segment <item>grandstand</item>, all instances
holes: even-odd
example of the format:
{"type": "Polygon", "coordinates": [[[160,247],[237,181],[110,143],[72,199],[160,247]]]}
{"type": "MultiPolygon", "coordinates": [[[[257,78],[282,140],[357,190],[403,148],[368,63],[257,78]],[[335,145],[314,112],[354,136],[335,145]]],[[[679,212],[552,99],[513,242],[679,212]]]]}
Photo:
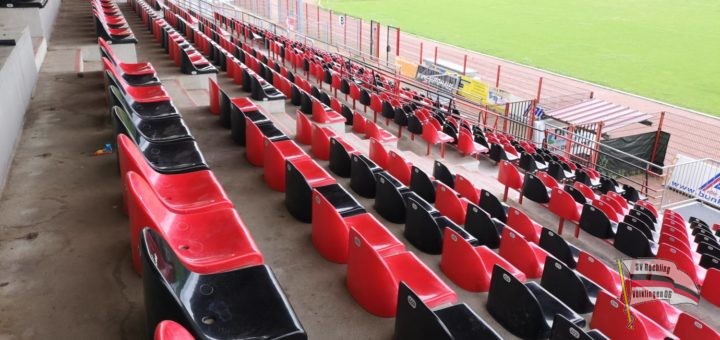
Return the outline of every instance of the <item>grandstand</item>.
{"type": "MultiPolygon", "coordinates": [[[[0,76],[3,122],[0,127],[0,338],[309,339],[645,338],[720,339],[720,216],[717,212],[720,164],[709,156],[684,153],[670,142],[681,132],[667,130],[650,114],[615,103],[616,98],[589,94],[528,98],[523,92],[494,86],[492,91],[465,75],[482,74],[484,68],[420,57],[415,66],[388,56],[388,37],[355,41],[357,48],[331,43],[331,30],[313,37],[289,26],[297,25],[288,13],[250,8],[245,3],[157,0],[28,1],[4,0],[0,5],[0,76]],[[593,111],[601,120],[582,120],[584,112],[593,111]],[[650,275],[633,268],[657,268],[650,275]]],[[[366,32],[380,32],[382,25],[367,20],[366,32]]]]}

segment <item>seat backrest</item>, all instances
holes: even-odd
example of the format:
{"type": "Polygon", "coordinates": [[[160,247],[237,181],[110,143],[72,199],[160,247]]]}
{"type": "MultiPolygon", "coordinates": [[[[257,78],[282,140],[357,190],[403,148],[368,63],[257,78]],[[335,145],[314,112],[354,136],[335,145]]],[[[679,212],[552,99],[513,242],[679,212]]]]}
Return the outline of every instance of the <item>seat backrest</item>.
{"type": "Polygon", "coordinates": [[[550,337],[550,340],[568,340],[572,339],[577,340],[597,340],[606,339],[608,338],[594,336],[589,335],[583,328],[579,327],[560,314],[556,314],[553,321],[550,337]]]}
{"type": "MultiPolygon", "coordinates": [[[[347,269],[347,279],[348,285],[364,285],[370,280],[377,287],[390,287],[395,285],[396,281],[393,276],[391,271],[387,264],[367,240],[358,231],[351,227],[349,231],[347,269]]],[[[374,298],[383,301],[391,297],[375,296],[374,298]]]]}
{"type": "Polygon", "coordinates": [[[356,111],[354,112],[353,113],[353,120],[352,118],[353,131],[357,132],[358,133],[365,133],[367,129],[367,121],[365,117],[360,113],[356,111]]]}
{"type": "Polygon", "coordinates": [[[584,284],[578,275],[570,268],[560,261],[549,255],[545,261],[544,269],[541,280],[541,286],[572,309],[579,314],[590,313],[593,308],[593,304],[589,297],[584,284]]]}
{"type": "Polygon", "coordinates": [[[562,218],[574,220],[579,220],[579,217],[576,203],[572,196],[561,188],[557,187],[552,189],[549,204],[549,210],[562,218]]]}
{"type": "Polygon", "coordinates": [[[500,243],[500,233],[497,229],[490,215],[477,206],[471,203],[472,204],[468,204],[465,222],[465,230],[478,240],[480,244],[494,249],[499,247],[500,243]]]}
{"type": "Polygon", "coordinates": [[[461,223],[460,221],[464,221],[466,213],[465,208],[457,194],[453,189],[441,182],[436,182],[436,200],[435,205],[438,211],[439,211],[444,215],[454,221],[461,223]]]}
{"type": "Polygon", "coordinates": [[[538,259],[530,243],[508,225],[502,231],[501,241],[498,254],[502,257],[510,262],[514,266],[524,273],[529,278],[536,278],[540,276],[542,272],[541,264],[537,261],[545,259],[538,259]]]}
{"type": "Polygon", "coordinates": [[[540,179],[546,187],[551,188],[559,188],[560,186],[556,179],[552,177],[548,174],[545,172],[540,171],[536,173],[538,179],[540,179]]]}
{"type": "Polygon", "coordinates": [[[432,176],[437,180],[454,189],[454,176],[446,166],[438,160],[434,161],[433,172],[432,176]]]}
{"type": "Polygon", "coordinates": [[[410,193],[405,198],[405,226],[403,234],[408,241],[421,251],[432,254],[438,254],[441,252],[443,233],[442,229],[451,229],[444,226],[439,226],[431,212],[438,213],[434,208],[415,193],[410,193]]]}
{"type": "Polygon", "coordinates": [[[677,321],[673,334],[683,339],[712,339],[716,340],[720,339],[720,333],[700,320],[687,313],[681,313],[677,321]]]}
{"type": "Polygon", "coordinates": [[[177,323],[170,320],[166,320],[159,323],[155,329],[153,340],[193,340],[194,338],[184,327],[177,323]]]}
{"type": "Polygon", "coordinates": [[[547,192],[547,188],[543,182],[539,178],[533,174],[527,173],[523,180],[522,192],[522,196],[527,198],[537,203],[547,203],[551,200],[547,192]]]}
{"type": "Polygon", "coordinates": [[[666,243],[661,243],[658,248],[657,257],[659,259],[664,259],[672,261],[676,264],[678,268],[688,274],[691,278],[699,287],[703,283],[699,281],[697,271],[694,262],[690,257],[680,250],[673,246],[666,243]]]}
{"type": "Polygon", "coordinates": [[[597,199],[592,201],[592,206],[601,211],[602,211],[609,220],[616,223],[619,223],[619,218],[617,213],[614,208],[605,202],[597,199]]]}
{"type": "Polygon", "coordinates": [[[455,184],[454,189],[462,196],[467,199],[471,202],[477,204],[480,202],[480,192],[468,179],[461,175],[457,174],[454,179],[455,184]]]}
{"type": "Polygon", "coordinates": [[[588,203],[588,201],[586,197],[578,190],[574,187],[566,184],[563,189],[570,194],[577,203],[584,204],[588,203]]]}
{"type": "Polygon", "coordinates": [[[426,173],[417,167],[413,165],[411,168],[410,189],[421,197],[426,201],[430,203],[435,203],[435,186],[432,180],[428,177],[426,173]]]}
{"type": "Polygon", "coordinates": [[[121,176],[130,171],[133,171],[149,182],[154,182],[156,177],[163,176],[151,168],[144,156],[140,151],[137,145],[127,136],[123,134],[119,134],[117,137],[118,159],[121,176]]]}
{"type": "Polygon", "coordinates": [[[499,164],[498,175],[498,181],[502,184],[509,187],[517,190],[521,190],[523,182],[523,178],[518,169],[511,163],[502,159],[499,164]]]}
{"type": "Polygon", "coordinates": [[[661,339],[667,336],[672,339],[672,334],[659,330],[660,326],[651,321],[631,307],[630,313],[634,319],[633,328],[624,327],[627,325],[627,314],[625,304],[620,300],[611,296],[607,292],[599,291],[590,326],[597,329],[607,336],[613,339],[661,339]],[[648,332],[647,325],[654,329],[648,332]]]}
{"type": "Polygon", "coordinates": [[[514,207],[509,207],[507,220],[506,224],[515,230],[520,234],[530,241],[537,244],[539,240],[534,221],[522,211],[514,207]]]}
{"type": "Polygon", "coordinates": [[[138,174],[132,171],[125,173],[123,181],[128,191],[128,209],[130,214],[138,214],[139,220],[148,223],[152,223],[152,225],[144,225],[156,230],[161,226],[162,221],[172,220],[176,214],[172,212],[165,206],[147,181],[138,174]]]}
{"type": "Polygon", "coordinates": [[[397,312],[395,322],[395,334],[394,338],[398,340],[406,340],[426,338],[428,339],[449,340],[454,339],[449,330],[437,316],[404,282],[400,282],[398,291],[397,312]]]}
{"type": "Polygon", "coordinates": [[[577,264],[572,250],[568,242],[559,235],[547,228],[543,228],[539,240],[538,245],[548,253],[571,268],[575,268],[577,264]]]}
{"type": "Polygon", "coordinates": [[[617,286],[620,282],[619,274],[589,254],[581,250],[578,260],[576,270],[583,275],[609,292],[614,296],[620,296],[622,290],[617,286]]]}
{"type": "Polygon", "coordinates": [[[627,209],[629,208],[627,200],[621,195],[615,192],[607,192],[607,196],[611,198],[617,202],[623,209],[627,209]]]}
{"type": "Polygon", "coordinates": [[[388,169],[388,153],[385,148],[378,140],[374,138],[370,138],[369,147],[369,158],[374,162],[380,167],[384,169],[388,169]]]}
{"type": "Polygon", "coordinates": [[[610,197],[606,194],[600,196],[600,200],[609,206],[614,210],[616,214],[623,214],[623,212],[622,208],[619,203],[612,198],[610,197]]]}
{"type": "Polygon", "coordinates": [[[410,186],[411,174],[411,170],[412,164],[408,162],[405,158],[398,154],[394,150],[388,151],[388,167],[387,171],[394,177],[406,186],[410,186]]]}
{"type": "Polygon", "coordinates": [[[497,197],[485,189],[481,189],[480,194],[479,207],[488,213],[491,217],[496,218],[505,224],[507,221],[507,215],[505,209],[503,205],[497,197]]]}
{"type": "Polygon", "coordinates": [[[542,310],[538,301],[535,297],[525,285],[500,266],[496,264],[493,270],[486,306],[489,313],[504,327],[509,330],[515,335],[522,338],[537,338],[545,329],[546,322],[542,310]]]}
{"type": "Polygon", "coordinates": [[[98,42],[99,46],[102,51],[104,56],[109,59],[109,61],[113,64],[119,64],[117,63],[122,61],[121,60],[117,58],[117,57],[111,47],[102,37],[98,37],[98,42]]]}
{"type": "Polygon", "coordinates": [[[591,200],[595,199],[595,194],[591,188],[584,184],[577,181],[573,183],[573,187],[583,194],[583,195],[586,199],[591,200]]]}

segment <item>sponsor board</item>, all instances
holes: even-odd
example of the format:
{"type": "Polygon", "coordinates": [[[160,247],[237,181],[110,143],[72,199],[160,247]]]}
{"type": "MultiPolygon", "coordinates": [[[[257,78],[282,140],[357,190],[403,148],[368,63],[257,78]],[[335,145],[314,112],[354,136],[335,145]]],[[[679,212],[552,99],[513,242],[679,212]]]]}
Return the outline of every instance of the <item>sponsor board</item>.
{"type": "Polygon", "coordinates": [[[720,206],[720,167],[708,162],[702,162],[688,156],[677,154],[675,164],[680,164],[673,171],[667,184],[668,187],[674,190],[699,199],[714,206],[720,206]]]}

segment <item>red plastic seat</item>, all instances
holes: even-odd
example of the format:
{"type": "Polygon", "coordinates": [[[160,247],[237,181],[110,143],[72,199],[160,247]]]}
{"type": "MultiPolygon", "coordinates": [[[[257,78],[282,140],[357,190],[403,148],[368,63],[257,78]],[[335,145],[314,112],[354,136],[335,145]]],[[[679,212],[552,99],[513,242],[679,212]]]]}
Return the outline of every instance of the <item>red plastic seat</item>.
{"type": "Polygon", "coordinates": [[[602,263],[597,259],[585,252],[581,251],[578,258],[576,269],[579,273],[583,275],[597,284],[614,296],[618,297],[622,295],[622,284],[620,276],[617,272],[602,263]]]}
{"type": "Polygon", "coordinates": [[[398,140],[398,138],[387,131],[381,128],[374,122],[366,121],[366,138],[373,138],[377,139],[380,143],[387,143],[394,142],[398,140]]]}
{"type": "Polygon", "coordinates": [[[123,62],[115,55],[113,50],[109,44],[102,38],[98,36],[98,43],[103,50],[107,53],[110,58],[111,63],[117,65],[123,73],[130,75],[151,75],[156,74],[156,71],[150,62],[128,63],[123,62]]]}
{"type": "Polygon", "coordinates": [[[454,222],[460,225],[464,225],[466,216],[468,203],[470,203],[467,199],[459,197],[459,195],[451,188],[443,183],[438,181],[436,184],[436,199],[435,206],[438,211],[454,222]]]}
{"type": "Polygon", "coordinates": [[[465,156],[476,156],[480,154],[488,153],[488,149],[480,144],[475,142],[473,137],[470,132],[465,129],[461,128],[459,132],[458,139],[458,151],[465,156]]]}
{"type": "Polygon", "coordinates": [[[324,124],[328,124],[343,123],[347,120],[345,118],[337,112],[331,109],[326,110],[326,106],[319,101],[313,98],[312,103],[312,116],[314,121],[318,123],[324,124]]]}
{"type": "Polygon", "coordinates": [[[579,191],[588,201],[593,201],[598,199],[597,195],[594,192],[591,188],[584,184],[580,182],[573,182],[573,187],[579,191]]]}
{"type": "Polygon", "coordinates": [[[678,320],[678,318],[682,311],[662,300],[652,300],[636,304],[633,306],[636,310],[655,322],[668,331],[673,331],[678,320]]]}
{"type": "Polygon", "coordinates": [[[438,130],[430,124],[424,123],[422,127],[422,137],[427,143],[427,155],[430,155],[431,151],[431,147],[439,143],[441,147],[441,158],[444,158],[445,148],[445,144],[453,141],[454,139],[450,136],[438,130]]]}
{"type": "Polygon", "coordinates": [[[557,180],[545,172],[539,171],[536,174],[537,178],[544,183],[543,184],[549,189],[558,188],[562,188],[562,187],[557,181],[557,180]]]}
{"type": "Polygon", "coordinates": [[[360,100],[360,90],[358,86],[353,82],[352,81],[349,83],[350,91],[349,95],[353,100],[353,109],[355,109],[356,101],[360,100]]]}
{"type": "Polygon", "coordinates": [[[499,255],[501,256],[525,274],[528,279],[533,279],[540,278],[542,275],[546,258],[548,256],[547,252],[536,244],[528,241],[520,234],[508,226],[503,227],[499,250],[499,255]]]}
{"type": "MultiPolygon", "coordinates": [[[[233,204],[230,200],[211,170],[203,170],[177,174],[160,174],[150,167],[142,153],[130,138],[123,134],[118,134],[117,141],[119,166],[121,175],[131,171],[142,177],[150,186],[163,203],[172,211],[183,214],[200,212],[220,208],[232,208],[233,204]]],[[[128,196],[126,188],[123,183],[123,200],[126,208],[128,196]]]]}
{"type": "Polygon", "coordinates": [[[465,198],[474,204],[479,204],[481,192],[481,190],[477,188],[466,178],[460,174],[455,174],[454,179],[454,188],[458,194],[465,198]]]}
{"type": "Polygon", "coordinates": [[[158,324],[155,330],[154,335],[154,340],[194,340],[194,338],[184,327],[177,323],[173,321],[169,320],[164,320],[158,324]]]}
{"type": "Polygon", "coordinates": [[[627,211],[623,209],[619,203],[614,199],[607,195],[600,195],[600,200],[610,206],[615,212],[618,216],[618,220],[624,217],[627,211]]]}
{"type": "Polygon", "coordinates": [[[473,292],[488,292],[493,267],[497,264],[509,272],[515,277],[522,282],[526,281],[525,274],[486,246],[474,246],[456,232],[450,228],[444,228],[444,234],[442,252],[440,263],[440,267],[444,274],[457,285],[466,290],[473,292]]]}
{"type": "Polygon", "coordinates": [[[337,112],[341,112],[342,108],[342,103],[336,98],[331,98],[331,109],[337,112]]]}
{"type": "Polygon", "coordinates": [[[306,145],[310,145],[312,142],[312,124],[309,118],[301,111],[297,109],[296,114],[296,133],[295,138],[297,142],[306,145]]]}
{"type": "Polygon", "coordinates": [[[720,340],[720,333],[711,327],[687,313],[681,313],[678,319],[675,327],[673,333],[681,339],[692,339],[715,340],[720,340]]]}
{"type": "Polygon", "coordinates": [[[595,307],[589,327],[600,331],[605,335],[613,339],[678,339],[675,336],[642,314],[638,312],[632,307],[630,307],[630,313],[634,319],[632,330],[627,327],[628,322],[626,309],[626,305],[620,300],[610,295],[604,291],[600,291],[598,294],[595,307]]]}
{"type": "Polygon", "coordinates": [[[379,141],[374,138],[370,138],[369,147],[369,158],[377,165],[381,168],[387,170],[388,166],[389,158],[388,153],[383,145],[379,141]]]}
{"type": "Polygon", "coordinates": [[[161,202],[147,182],[135,172],[128,172],[123,177],[128,190],[128,208],[130,219],[130,239],[133,264],[137,274],[141,271],[139,252],[140,233],[143,228],[149,227],[161,235],[171,245],[180,261],[191,271],[202,274],[209,274],[222,272],[249,266],[263,264],[263,257],[236,211],[231,208],[220,208],[208,211],[189,214],[177,214],[171,211],[161,202]]]}
{"type": "MultiPolygon", "coordinates": [[[[508,192],[511,188],[519,193],[522,191],[523,181],[523,176],[515,166],[511,163],[505,160],[501,160],[499,163],[498,176],[498,181],[505,186],[503,201],[507,201],[508,192]]],[[[520,195],[520,199],[522,199],[522,195],[520,195]]]]}
{"type": "Polygon", "coordinates": [[[540,235],[543,227],[520,210],[514,207],[509,207],[507,221],[507,225],[522,235],[529,241],[536,244],[539,244],[540,235]]]}
{"type": "Polygon", "coordinates": [[[312,137],[311,150],[313,154],[317,159],[322,160],[329,160],[330,154],[330,138],[336,136],[336,133],[331,129],[327,127],[321,127],[312,123],[312,137]]]}
{"type": "Polygon", "coordinates": [[[388,158],[387,171],[394,177],[406,186],[410,187],[410,181],[412,172],[412,168],[413,164],[405,159],[394,151],[388,151],[388,158]]]}
{"type": "Polygon", "coordinates": [[[352,128],[354,132],[361,134],[365,134],[368,123],[367,119],[360,113],[354,110],[353,115],[353,123],[352,128]]]}
{"type": "Polygon", "coordinates": [[[286,160],[292,160],[303,157],[310,158],[293,140],[284,140],[275,142],[271,142],[266,138],[264,138],[265,151],[264,158],[264,177],[265,181],[271,189],[281,192],[285,192],[285,168],[286,160]]]}
{"type": "Polygon", "coordinates": [[[720,270],[712,268],[707,271],[703,287],[701,289],[701,295],[703,299],[707,301],[716,306],[720,307],[720,289],[717,288],[720,287],[720,270]]]}
{"type": "Polygon", "coordinates": [[[629,205],[626,199],[621,195],[613,191],[608,191],[606,195],[616,201],[625,212],[630,209],[629,205]]]}
{"type": "Polygon", "coordinates": [[[691,257],[690,257],[680,250],[666,243],[661,243],[658,248],[657,257],[659,259],[666,259],[675,262],[678,268],[688,274],[693,281],[698,287],[703,286],[707,270],[699,265],[694,263],[691,257]]]}
{"type": "Polygon", "coordinates": [[[132,86],[127,83],[121,75],[119,75],[116,69],[107,58],[103,57],[102,58],[105,70],[110,72],[119,83],[118,85],[124,89],[122,90],[128,94],[133,100],[139,103],[149,103],[170,101],[169,95],[161,85],[143,86],[132,86]]]}
{"type": "Polygon", "coordinates": [[[450,288],[431,270],[411,252],[400,252],[392,254],[381,255],[372,247],[371,243],[353,228],[350,228],[346,281],[349,292],[358,303],[371,314],[382,317],[394,317],[397,309],[397,301],[399,282],[403,282],[415,292],[430,309],[441,305],[454,303],[458,300],[455,292],[450,288]]]}
{"type": "Polygon", "coordinates": [[[659,216],[657,209],[653,206],[650,202],[642,200],[638,200],[640,201],[635,202],[635,204],[646,208],[646,209],[650,210],[653,214],[655,218],[658,218],[659,216]]]}
{"type": "Polygon", "coordinates": [[[336,263],[347,263],[349,231],[352,227],[368,241],[372,248],[382,256],[399,252],[406,250],[403,244],[371,214],[363,213],[343,218],[332,204],[321,194],[317,190],[313,190],[312,227],[312,242],[317,251],[327,260],[336,263]]]}
{"type": "Polygon", "coordinates": [[[382,112],[382,101],[379,95],[375,94],[376,93],[371,93],[370,96],[370,105],[371,109],[374,113],[375,121],[378,113],[382,112]]]}
{"type": "Polygon", "coordinates": [[[578,225],[582,211],[583,205],[576,202],[570,194],[561,188],[557,187],[552,189],[549,205],[548,207],[550,211],[559,217],[559,221],[558,234],[562,234],[564,223],[567,220],[576,225],[575,233],[575,237],[578,237],[580,229],[578,225]]]}
{"type": "Polygon", "coordinates": [[[614,208],[613,208],[608,204],[598,199],[597,199],[592,202],[592,205],[602,211],[607,216],[610,221],[617,223],[619,223],[621,219],[617,213],[614,208]]]}

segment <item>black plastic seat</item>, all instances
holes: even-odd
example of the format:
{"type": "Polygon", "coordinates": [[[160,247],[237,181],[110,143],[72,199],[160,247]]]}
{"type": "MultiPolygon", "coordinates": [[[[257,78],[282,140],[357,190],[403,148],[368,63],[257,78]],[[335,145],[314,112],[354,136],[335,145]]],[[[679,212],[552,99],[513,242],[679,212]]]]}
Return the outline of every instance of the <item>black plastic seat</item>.
{"type": "Polygon", "coordinates": [[[395,109],[389,101],[382,101],[382,107],[381,116],[387,119],[394,119],[395,113],[395,109]]]}
{"type": "Polygon", "coordinates": [[[577,189],[571,185],[566,184],[565,186],[564,184],[564,190],[570,194],[577,203],[584,204],[591,203],[593,202],[588,202],[587,198],[577,189]]]}
{"type": "Polygon", "coordinates": [[[352,109],[348,106],[344,104],[342,104],[340,113],[345,119],[345,125],[352,126],[353,124],[353,113],[352,109]]]}
{"type": "Polygon", "coordinates": [[[589,204],[583,205],[583,208],[578,225],[580,229],[593,236],[604,239],[614,239],[617,229],[617,225],[613,222],[599,209],[589,204]]]}
{"type": "Polygon", "coordinates": [[[581,169],[578,169],[575,173],[575,181],[579,182],[586,185],[587,186],[593,188],[599,188],[601,184],[599,180],[592,179],[586,172],[581,169]]]}
{"type": "Polygon", "coordinates": [[[346,150],[345,146],[334,137],[330,137],[329,169],[334,173],[340,177],[347,178],[351,176],[351,154],[346,150]]]}
{"type": "Polygon", "coordinates": [[[518,161],[520,157],[512,154],[508,154],[505,150],[502,145],[494,143],[491,144],[489,149],[488,158],[492,160],[497,163],[501,160],[506,160],[510,162],[518,161]]]}
{"type": "Polygon", "coordinates": [[[393,118],[393,122],[399,126],[401,127],[408,126],[408,119],[411,114],[405,111],[404,107],[399,107],[395,109],[395,112],[393,118]]]}
{"type": "Polygon", "coordinates": [[[457,144],[458,138],[458,132],[457,128],[453,125],[449,123],[445,123],[442,127],[442,132],[449,136],[453,138],[453,140],[449,143],[452,144],[457,144]]]}
{"type": "Polygon", "coordinates": [[[320,97],[319,99],[324,105],[329,106],[331,105],[331,100],[329,96],[326,92],[322,91],[320,91],[320,97]]]}
{"type": "Polygon", "coordinates": [[[177,109],[172,103],[171,101],[165,101],[144,103],[134,102],[130,97],[125,95],[117,85],[110,84],[108,87],[108,100],[111,106],[120,106],[127,112],[145,119],[162,119],[170,117],[180,117],[179,111],[177,109]]]}
{"type": "Polygon", "coordinates": [[[654,222],[652,217],[649,217],[653,214],[645,213],[643,211],[639,210],[635,207],[633,207],[628,213],[628,215],[636,218],[642,221],[649,227],[653,230],[655,230],[655,222],[654,222]]]}
{"type": "Polygon", "coordinates": [[[263,136],[268,139],[269,142],[273,142],[291,139],[271,121],[263,121],[259,122],[253,122],[258,128],[263,136]]]}
{"type": "Polygon", "coordinates": [[[144,296],[148,334],[152,334],[157,324],[164,320],[173,320],[182,325],[198,339],[307,339],[307,335],[271,269],[266,265],[253,266],[216,274],[200,274],[190,271],[179,261],[174,252],[161,237],[147,227],[142,233],[140,250],[143,273],[144,296]]]}
{"type": "Polygon", "coordinates": [[[115,121],[118,125],[115,129],[116,133],[123,133],[131,137],[133,141],[137,141],[142,138],[153,143],[182,140],[192,140],[193,138],[190,134],[189,130],[183,121],[179,116],[169,117],[162,119],[149,119],[145,120],[138,116],[131,116],[119,106],[113,106],[112,110],[115,121]]]}
{"type": "Polygon", "coordinates": [[[264,101],[285,100],[286,98],[284,94],[278,90],[270,83],[263,81],[263,83],[256,77],[252,77],[251,82],[251,90],[252,92],[251,97],[256,100],[260,101],[264,101]]]}
{"type": "Polygon", "coordinates": [[[244,146],[246,145],[246,118],[250,118],[252,122],[259,126],[265,123],[270,123],[271,121],[263,114],[259,111],[255,110],[244,113],[237,105],[231,104],[230,122],[231,136],[234,142],[239,145],[244,146]]]}
{"type": "Polygon", "coordinates": [[[385,219],[393,223],[404,223],[406,215],[405,198],[411,191],[400,182],[387,172],[383,171],[376,174],[376,193],[374,205],[374,209],[385,219]]]}
{"type": "Polygon", "coordinates": [[[621,194],[625,191],[624,190],[621,185],[619,185],[617,181],[615,179],[605,176],[601,176],[600,179],[600,185],[599,190],[604,194],[605,194],[610,191],[616,192],[621,194]]]}
{"type": "Polygon", "coordinates": [[[639,219],[631,215],[626,215],[622,221],[634,227],[643,232],[648,239],[653,240],[654,236],[652,230],[646,223],[639,219]]]}
{"type": "Polygon", "coordinates": [[[319,189],[323,186],[335,184],[334,179],[315,163],[313,159],[307,159],[294,162],[287,160],[285,162],[285,176],[286,180],[285,197],[285,206],[290,214],[299,221],[306,223],[311,223],[312,219],[312,189],[319,189]],[[308,168],[313,178],[306,178],[305,172],[308,168]]]}
{"type": "Polygon", "coordinates": [[[181,59],[181,71],[182,73],[191,75],[204,74],[218,73],[218,69],[210,63],[205,64],[193,63],[190,59],[187,50],[181,48],[179,52],[181,59]]]}
{"type": "Polygon", "coordinates": [[[250,74],[252,73],[246,68],[242,68],[242,90],[249,93],[252,92],[252,78],[254,78],[254,73],[250,74]]]}
{"type": "Polygon", "coordinates": [[[636,227],[624,222],[620,222],[617,229],[617,233],[614,239],[613,246],[622,253],[633,258],[650,257],[655,257],[657,250],[657,244],[648,239],[644,233],[636,227]]]}
{"type": "Polygon", "coordinates": [[[609,338],[599,331],[595,329],[586,332],[583,328],[574,324],[562,315],[556,315],[554,319],[549,340],[605,340],[609,338]]]}
{"type": "Polygon", "coordinates": [[[520,152],[520,158],[518,162],[518,167],[526,172],[534,172],[539,170],[542,171],[547,169],[547,165],[543,163],[543,169],[541,169],[539,165],[540,165],[532,155],[526,152],[520,152]]]}
{"type": "Polygon", "coordinates": [[[507,216],[508,206],[500,201],[498,198],[488,191],[481,189],[480,196],[480,201],[477,205],[486,212],[492,217],[497,219],[504,223],[508,222],[507,221],[507,216]]]}
{"type": "Polygon", "coordinates": [[[158,143],[151,142],[140,136],[137,142],[139,148],[152,168],[156,171],[161,173],[168,174],[184,173],[201,170],[205,170],[209,169],[201,152],[197,143],[191,139],[170,141],[158,143]]]}
{"type": "Polygon", "coordinates": [[[365,89],[364,88],[360,88],[360,97],[359,102],[363,105],[368,106],[366,105],[370,105],[370,96],[369,92],[365,89]]]}
{"type": "Polygon", "coordinates": [[[394,340],[407,340],[428,339],[439,340],[502,339],[487,323],[465,304],[458,304],[434,310],[429,309],[418,296],[401,281],[398,293],[397,313],[395,323],[394,340]]]}
{"type": "Polygon", "coordinates": [[[429,254],[442,254],[442,249],[444,228],[448,227],[458,233],[472,244],[477,244],[477,240],[467,232],[443,215],[427,202],[414,192],[410,192],[405,197],[406,212],[404,234],[405,238],[419,250],[429,254]]]}
{"type": "Polygon", "coordinates": [[[346,191],[343,187],[338,184],[334,184],[315,188],[335,209],[338,213],[343,218],[363,213],[367,213],[362,205],[355,200],[353,196],[346,191]]]}
{"type": "Polygon", "coordinates": [[[230,97],[221,87],[219,90],[219,122],[222,127],[227,128],[232,128],[231,124],[232,124],[231,120],[232,110],[233,105],[230,97]]]}
{"type": "Polygon", "coordinates": [[[294,84],[292,84],[291,87],[291,104],[295,106],[300,106],[302,102],[302,93],[298,87],[294,84]]]}
{"type": "Polygon", "coordinates": [[[48,0],[42,0],[38,1],[34,0],[2,0],[0,3],[0,7],[7,8],[33,8],[31,7],[39,8],[43,8],[47,4],[48,0]]]}
{"type": "Polygon", "coordinates": [[[434,181],[429,178],[425,172],[413,165],[411,168],[410,189],[417,194],[427,202],[431,203],[435,203],[435,186],[434,181]]]}
{"type": "Polygon", "coordinates": [[[301,99],[300,105],[300,109],[304,114],[308,115],[312,114],[312,101],[311,96],[307,92],[301,91],[300,97],[301,99]]]}
{"type": "Polygon", "coordinates": [[[474,237],[478,241],[478,245],[484,245],[495,250],[499,247],[501,234],[505,225],[499,220],[491,218],[489,214],[480,208],[471,203],[469,203],[467,208],[465,224],[465,231],[474,237]]]}
{"type": "Polygon", "coordinates": [[[312,85],[311,84],[311,88],[310,95],[314,98],[319,100],[320,98],[320,91],[316,86],[312,85]]]}
{"type": "Polygon", "coordinates": [[[641,196],[637,189],[632,186],[628,185],[623,185],[624,193],[623,191],[622,196],[629,202],[636,202],[640,200],[646,198],[641,196]]]}
{"type": "Polygon", "coordinates": [[[372,198],[376,197],[376,179],[375,174],[384,171],[383,169],[378,166],[364,155],[351,155],[351,175],[350,186],[353,190],[356,193],[362,197],[368,198],[372,198]]]}
{"type": "Polygon", "coordinates": [[[434,179],[443,183],[451,188],[454,188],[454,176],[446,166],[442,163],[436,160],[433,167],[433,175],[434,179]]]}
{"type": "Polygon", "coordinates": [[[574,269],[576,267],[578,258],[581,250],[567,242],[562,237],[551,230],[543,227],[539,240],[538,245],[551,255],[562,262],[569,267],[574,269]]]}
{"type": "Polygon", "coordinates": [[[521,192],[521,196],[530,200],[534,202],[542,204],[546,204],[550,202],[550,197],[548,189],[540,179],[533,174],[527,173],[524,177],[523,184],[521,192]]]}
{"type": "Polygon", "coordinates": [[[346,78],[342,78],[341,80],[340,91],[341,93],[346,94],[346,95],[350,93],[350,86],[348,81],[346,78]]]}
{"type": "Polygon", "coordinates": [[[567,166],[563,163],[554,161],[551,161],[548,166],[547,173],[559,181],[572,180],[575,178],[575,174],[564,167],[567,166]]]}
{"type": "Polygon", "coordinates": [[[413,115],[410,115],[407,119],[407,128],[409,132],[415,135],[422,135],[422,123],[417,116],[413,115]]]}
{"type": "Polygon", "coordinates": [[[582,314],[589,313],[593,311],[598,292],[600,291],[601,287],[571,269],[559,260],[555,259],[551,256],[548,256],[545,261],[543,273],[541,280],[541,286],[577,313],[582,314]]]}
{"type": "Polygon", "coordinates": [[[720,257],[718,257],[708,254],[701,254],[701,257],[699,263],[700,266],[706,269],[716,269],[720,270],[720,257]]]}
{"type": "Polygon", "coordinates": [[[705,242],[699,242],[697,248],[696,247],[696,252],[700,254],[705,254],[710,255],[717,258],[720,258],[720,248],[712,244],[705,242]]]}
{"type": "Polygon", "coordinates": [[[576,313],[535,282],[522,283],[501,267],[494,265],[486,307],[491,315],[506,329],[516,336],[523,338],[545,338],[549,337],[553,320],[556,314],[564,316],[574,324],[584,328],[586,320],[576,313]]]}
{"type": "Polygon", "coordinates": [[[630,210],[636,210],[644,214],[648,217],[645,221],[650,221],[653,223],[648,224],[648,227],[652,227],[650,228],[654,230],[656,229],[654,227],[657,222],[657,219],[653,213],[647,208],[643,206],[638,205],[634,205],[632,209],[630,210]]]}

